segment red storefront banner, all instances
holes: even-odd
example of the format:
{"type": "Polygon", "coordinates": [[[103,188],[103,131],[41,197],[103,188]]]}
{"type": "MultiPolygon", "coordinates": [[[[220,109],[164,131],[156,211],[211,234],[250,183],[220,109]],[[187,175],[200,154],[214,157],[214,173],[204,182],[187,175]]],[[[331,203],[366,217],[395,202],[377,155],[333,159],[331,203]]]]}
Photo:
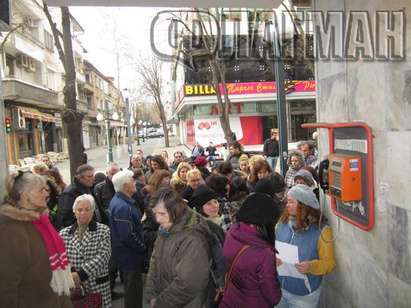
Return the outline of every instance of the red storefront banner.
{"type": "MultiPolygon", "coordinates": [[[[243,95],[256,94],[275,93],[277,89],[276,82],[256,82],[234,83],[227,83],[226,86],[228,95],[243,95]]],[[[314,92],[316,89],[316,84],[315,80],[306,80],[300,81],[296,80],[286,82],[285,87],[286,93],[299,92],[314,92]]],[[[194,96],[215,95],[216,91],[212,85],[184,85],[184,96],[194,96]]],[[[220,91],[223,93],[224,90],[222,85],[220,83],[220,91]]]]}

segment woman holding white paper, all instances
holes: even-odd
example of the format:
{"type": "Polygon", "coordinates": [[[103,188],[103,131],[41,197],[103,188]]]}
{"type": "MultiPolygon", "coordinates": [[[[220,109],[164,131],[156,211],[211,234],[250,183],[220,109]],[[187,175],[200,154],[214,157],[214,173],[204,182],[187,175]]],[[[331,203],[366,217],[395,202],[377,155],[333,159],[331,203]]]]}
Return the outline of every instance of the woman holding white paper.
{"type": "MultiPolygon", "coordinates": [[[[321,290],[322,277],[326,274],[331,272],[335,268],[334,247],[332,239],[332,229],[321,220],[321,213],[318,201],[315,195],[309,187],[305,185],[299,184],[289,190],[287,196],[287,205],[281,217],[276,229],[276,240],[285,243],[298,247],[298,255],[299,263],[294,264],[299,273],[304,274],[303,278],[297,278],[296,275],[290,276],[279,276],[283,297],[278,307],[283,308],[287,307],[291,308],[302,307],[318,307],[321,290]]],[[[282,264],[281,252],[277,264],[280,270],[282,264]]]]}

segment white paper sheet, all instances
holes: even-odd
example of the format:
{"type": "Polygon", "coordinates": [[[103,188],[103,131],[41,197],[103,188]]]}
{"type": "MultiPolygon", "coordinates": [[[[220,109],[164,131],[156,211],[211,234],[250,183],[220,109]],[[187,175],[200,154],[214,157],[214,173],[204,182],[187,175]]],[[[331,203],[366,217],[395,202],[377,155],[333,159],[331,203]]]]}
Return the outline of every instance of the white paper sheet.
{"type": "Polygon", "coordinates": [[[300,273],[295,266],[296,263],[299,263],[298,250],[298,246],[290,244],[284,242],[276,241],[275,243],[275,247],[278,252],[277,258],[281,259],[283,264],[277,268],[278,274],[281,276],[288,276],[300,279],[303,279],[307,288],[311,293],[310,283],[309,285],[308,277],[304,274],[300,273]]]}

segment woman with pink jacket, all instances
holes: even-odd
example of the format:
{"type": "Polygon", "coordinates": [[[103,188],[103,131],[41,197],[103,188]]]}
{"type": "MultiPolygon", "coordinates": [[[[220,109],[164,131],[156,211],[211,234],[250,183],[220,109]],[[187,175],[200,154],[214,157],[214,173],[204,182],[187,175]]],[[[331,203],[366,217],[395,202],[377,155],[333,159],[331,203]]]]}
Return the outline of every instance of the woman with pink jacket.
{"type": "Polygon", "coordinates": [[[276,264],[274,242],[275,238],[274,233],[274,227],[280,216],[280,204],[267,195],[262,193],[254,193],[245,200],[237,215],[237,223],[231,226],[226,236],[224,247],[224,256],[229,274],[227,280],[225,292],[219,307],[222,308],[246,307],[271,308],[279,302],[281,298],[281,287],[278,280],[278,276],[275,264],[276,264]]]}

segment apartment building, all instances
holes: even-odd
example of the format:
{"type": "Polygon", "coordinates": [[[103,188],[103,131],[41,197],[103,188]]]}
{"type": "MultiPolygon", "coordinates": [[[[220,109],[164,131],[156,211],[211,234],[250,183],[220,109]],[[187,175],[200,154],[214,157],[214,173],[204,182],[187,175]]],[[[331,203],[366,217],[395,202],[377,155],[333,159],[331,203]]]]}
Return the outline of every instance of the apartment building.
{"type": "MultiPolygon", "coordinates": [[[[107,144],[107,134],[105,124],[96,120],[99,113],[105,118],[110,121],[110,129],[109,133],[112,145],[117,145],[124,142],[124,138],[126,133],[126,126],[123,121],[124,117],[122,109],[124,103],[122,95],[120,91],[114,84],[114,78],[105,76],[89,61],[85,60],[84,65],[86,83],[84,87],[88,108],[87,120],[83,124],[83,130],[88,130],[88,141],[83,142],[86,146],[94,147],[107,144]]],[[[87,134],[83,134],[84,141],[87,139],[87,134]]]]}
{"type": "MultiPolygon", "coordinates": [[[[6,139],[9,163],[17,163],[19,159],[30,156],[51,151],[60,152],[63,148],[62,138],[63,140],[62,124],[60,113],[63,107],[63,102],[59,94],[63,84],[61,66],[57,55],[54,50],[54,43],[50,28],[40,5],[36,1],[22,0],[12,1],[11,10],[11,20],[12,28],[18,28],[8,36],[7,41],[2,42],[3,47],[1,51],[2,67],[4,72],[3,85],[3,97],[5,105],[5,116],[13,121],[13,131],[7,134],[6,139]]],[[[0,40],[4,40],[6,36],[2,36],[0,40]]]]}
{"type": "MultiPolygon", "coordinates": [[[[0,37],[0,55],[3,74],[2,83],[5,108],[5,117],[12,122],[12,131],[6,134],[7,156],[10,164],[19,164],[20,160],[43,153],[52,152],[67,152],[67,145],[60,113],[64,107],[63,95],[64,79],[64,71],[54,45],[54,39],[48,22],[42,9],[42,1],[36,0],[16,0],[11,2],[11,32],[0,37]]],[[[107,100],[110,110],[117,108],[122,104],[121,93],[113,86],[113,81],[94,68],[94,75],[90,75],[91,62],[85,62],[86,51],[77,37],[85,31],[76,19],[71,15],[71,25],[73,52],[76,71],[77,110],[84,114],[82,137],[86,149],[104,144],[104,123],[99,123],[96,119],[97,113],[105,109],[104,104],[107,100]]],[[[124,124],[120,121],[113,121],[112,126],[117,125],[112,134],[114,141],[120,142],[120,137],[124,136],[124,124]]],[[[53,20],[59,27],[61,23],[60,9],[49,7],[53,20]]]]}

